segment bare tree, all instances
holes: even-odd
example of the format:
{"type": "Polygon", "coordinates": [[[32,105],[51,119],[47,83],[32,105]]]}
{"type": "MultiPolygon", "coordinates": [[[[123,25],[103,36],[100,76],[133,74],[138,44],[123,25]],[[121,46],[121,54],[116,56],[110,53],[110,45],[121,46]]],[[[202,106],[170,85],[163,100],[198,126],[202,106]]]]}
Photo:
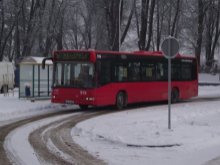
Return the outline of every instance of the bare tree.
{"type": "Polygon", "coordinates": [[[136,4],[135,6],[136,2],[136,0],[133,0],[132,4],[131,5],[131,10],[128,17],[127,22],[126,22],[124,30],[122,34],[120,42],[121,42],[121,45],[123,43],[126,37],[131,24],[131,21],[134,14],[136,4]]]}
{"type": "Polygon", "coordinates": [[[142,0],[141,3],[142,1],[141,12],[141,23],[140,32],[138,32],[139,34],[139,38],[140,36],[138,43],[139,48],[140,50],[144,50],[145,49],[146,41],[147,27],[148,13],[150,0],[142,0]]]}
{"type": "Polygon", "coordinates": [[[153,22],[154,24],[153,20],[155,5],[155,0],[152,0],[151,2],[150,11],[149,20],[148,35],[148,39],[147,44],[145,48],[145,50],[149,50],[150,49],[150,45],[152,40],[153,30],[153,22]]]}
{"type": "Polygon", "coordinates": [[[165,15],[165,5],[163,3],[165,2],[162,0],[157,0],[156,3],[156,50],[160,50],[161,38],[162,38],[161,34],[162,36],[163,26],[164,28],[163,24],[165,15]]]}
{"type": "Polygon", "coordinates": [[[105,0],[106,18],[106,23],[108,38],[109,42],[109,46],[111,50],[119,50],[119,43],[118,45],[119,37],[119,14],[121,19],[121,13],[119,13],[119,5],[121,7],[120,11],[122,11],[123,7],[123,0],[122,1],[121,6],[120,4],[120,0],[105,0]]]}
{"type": "MultiPolygon", "coordinates": [[[[11,12],[7,10],[7,4],[4,3],[4,0],[1,0],[0,3],[0,61],[2,61],[4,56],[5,51],[9,40],[9,42],[11,42],[10,38],[12,34],[13,30],[15,26],[16,20],[13,13],[9,13],[11,12]]],[[[18,14],[17,12],[16,14],[18,14]]]]}
{"type": "Polygon", "coordinates": [[[172,36],[178,37],[177,35],[179,31],[177,30],[179,19],[180,21],[180,16],[182,0],[172,0],[168,1],[158,0],[142,0],[141,13],[141,20],[140,27],[139,40],[138,45],[140,50],[146,50],[155,49],[153,43],[152,44],[153,38],[153,36],[157,36],[155,37],[156,45],[156,50],[159,50],[160,48],[161,39],[165,36],[171,35],[172,36]],[[157,33],[154,35],[155,31],[157,33]]]}
{"type": "Polygon", "coordinates": [[[220,1],[210,1],[208,11],[206,14],[206,34],[205,46],[206,52],[206,65],[209,67],[211,67],[214,60],[214,54],[218,39],[219,39],[220,33],[219,23],[220,13],[220,1]]]}
{"type": "Polygon", "coordinates": [[[202,45],[203,36],[204,26],[204,21],[205,15],[207,8],[207,1],[205,0],[197,0],[198,4],[198,30],[196,42],[195,49],[195,54],[197,58],[199,66],[200,66],[200,60],[202,45]]]}

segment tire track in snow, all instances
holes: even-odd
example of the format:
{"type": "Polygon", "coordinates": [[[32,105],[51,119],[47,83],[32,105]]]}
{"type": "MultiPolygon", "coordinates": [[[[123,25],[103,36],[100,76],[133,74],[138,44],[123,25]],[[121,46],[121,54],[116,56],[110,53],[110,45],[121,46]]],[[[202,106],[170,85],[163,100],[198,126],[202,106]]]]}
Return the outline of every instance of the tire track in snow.
{"type": "Polygon", "coordinates": [[[24,119],[14,122],[11,123],[0,127],[0,160],[0,164],[9,165],[14,163],[15,165],[16,163],[17,162],[12,162],[7,156],[7,152],[5,150],[4,146],[4,142],[8,134],[17,128],[22,126],[23,125],[42,119],[55,116],[64,114],[68,114],[73,113],[78,111],[69,110],[63,111],[62,109],[62,111],[54,113],[45,114],[32,117],[24,119]]]}
{"type": "Polygon", "coordinates": [[[66,120],[64,119],[68,117],[72,114],[68,114],[66,115],[58,116],[47,119],[44,119],[40,120],[24,125],[23,126],[16,129],[9,133],[9,134],[6,138],[4,143],[4,147],[11,162],[16,162],[16,164],[23,165],[29,165],[30,163],[30,161],[32,165],[38,165],[43,164],[38,160],[40,160],[35,153],[34,149],[33,149],[28,140],[30,133],[34,130],[47,124],[55,121],[66,120]]]}
{"type": "Polygon", "coordinates": [[[30,135],[30,140],[31,144],[39,156],[40,158],[44,159],[44,161],[50,164],[72,164],[89,165],[87,164],[94,165],[99,165],[106,164],[106,163],[99,159],[94,157],[88,153],[88,152],[73,141],[71,134],[71,130],[77,123],[90,118],[100,115],[105,114],[110,112],[107,111],[104,111],[95,113],[94,112],[88,113],[84,113],[79,115],[75,115],[70,117],[64,121],[52,123],[38,129],[32,133],[30,135]],[[36,139],[42,139],[43,142],[41,142],[36,139]]]}
{"type": "Polygon", "coordinates": [[[79,122],[100,115],[115,112],[113,111],[95,111],[91,109],[87,111],[64,111],[36,116],[11,123],[7,125],[0,127],[0,164],[8,165],[13,164],[19,165],[32,164],[36,165],[41,164],[95,164],[99,165],[102,164],[106,164],[101,160],[99,160],[90,155],[87,151],[83,149],[72,141],[71,132],[72,127],[79,122]],[[76,114],[75,112],[82,112],[76,114]]]}

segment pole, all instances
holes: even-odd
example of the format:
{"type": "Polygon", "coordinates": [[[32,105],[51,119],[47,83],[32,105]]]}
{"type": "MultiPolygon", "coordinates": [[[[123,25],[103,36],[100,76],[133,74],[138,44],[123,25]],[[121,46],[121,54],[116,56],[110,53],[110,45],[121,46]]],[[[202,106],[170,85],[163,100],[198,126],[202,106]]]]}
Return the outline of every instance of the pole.
{"type": "Polygon", "coordinates": [[[169,39],[168,46],[168,56],[169,54],[168,63],[168,129],[171,129],[171,53],[170,55],[171,51],[171,43],[169,39]]]}
{"type": "Polygon", "coordinates": [[[173,37],[169,36],[163,42],[161,46],[162,51],[166,59],[167,57],[168,61],[168,129],[171,129],[171,110],[172,94],[172,81],[171,83],[172,77],[172,68],[171,63],[172,58],[175,58],[179,50],[179,44],[177,40],[173,37]]]}
{"type": "Polygon", "coordinates": [[[119,7],[118,20],[119,20],[118,23],[118,46],[120,48],[118,48],[120,52],[121,40],[120,42],[121,36],[120,23],[121,22],[120,18],[121,8],[121,1],[123,0],[120,0],[119,3],[119,7]]]}
{"type": "MultiPolygon", "coordinates": [[[[169,40],[168,43],[168,57],[169,55],[168,62],[168,129],[171,129],[171,40],[169,40]]],[[[169,12],[170,16],[169,23],[169,34],[171,38],[171,32],[170,25],[171,19],[170,21],[171,17],[171,6],[170,4],[170,8],[169,12]]]]}

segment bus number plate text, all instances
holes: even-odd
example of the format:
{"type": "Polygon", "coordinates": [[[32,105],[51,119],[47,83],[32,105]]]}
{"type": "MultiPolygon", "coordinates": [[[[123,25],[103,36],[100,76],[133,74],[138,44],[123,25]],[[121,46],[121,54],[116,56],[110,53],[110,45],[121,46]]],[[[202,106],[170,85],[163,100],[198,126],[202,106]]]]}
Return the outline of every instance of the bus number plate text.
{"type": "Polygon", "coordinates": [[[74,101],[70,100],[65,100],[65,103],[68,104],[74,104],[74,101]]]}

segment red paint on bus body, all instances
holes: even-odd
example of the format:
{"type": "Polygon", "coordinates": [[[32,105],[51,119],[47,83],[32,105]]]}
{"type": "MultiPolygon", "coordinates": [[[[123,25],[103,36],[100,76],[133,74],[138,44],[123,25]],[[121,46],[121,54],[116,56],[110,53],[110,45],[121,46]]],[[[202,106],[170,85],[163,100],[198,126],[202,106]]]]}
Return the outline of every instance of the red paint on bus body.
{"type": "MultiPolygon", "coordinates": [[[[112,82],[105,85],[94,87],[96,88],[81,88],[61,87],[53,88],[52,93],[52,102],[57,103],[71,103],[79,105],[86,105],[99,106],[114,105],[116,102],[116,96],[119,91],[124,91],[126,94],[128,103],[148,102],[157,101],[167,100],[168,96],[168,81],[153,81],[151,82],[112,82]]],[[[53,62],[56,62],[56,52],[90,52],[90,57],[89,61],[95,64],[97,60],[97,54],[112,54],[113,57],[118,55],[125,54],[128,56],[132,55],[138,56],[155,57],[159,57],[164,58],[161,52],[147,52],[143,51],[133,52],[127,53],[129,52],[98,51],[92,50],[88,51],[80,50],[68,50],[64,51],[58,51],[54,52],[53,62]]],[[[198,95],[198,73],[196,79],[191,81],[172,81],[172,88],[177,88],[179,91],[179,99],[188,99],[194,97],[198,95]]],[[[178,54],[176,58],[179,59],[191,59],[196,60],[192,57],[183,57],[178,54]]],[[[66,59],[62,61],[70,61],[66,59]]]]}

